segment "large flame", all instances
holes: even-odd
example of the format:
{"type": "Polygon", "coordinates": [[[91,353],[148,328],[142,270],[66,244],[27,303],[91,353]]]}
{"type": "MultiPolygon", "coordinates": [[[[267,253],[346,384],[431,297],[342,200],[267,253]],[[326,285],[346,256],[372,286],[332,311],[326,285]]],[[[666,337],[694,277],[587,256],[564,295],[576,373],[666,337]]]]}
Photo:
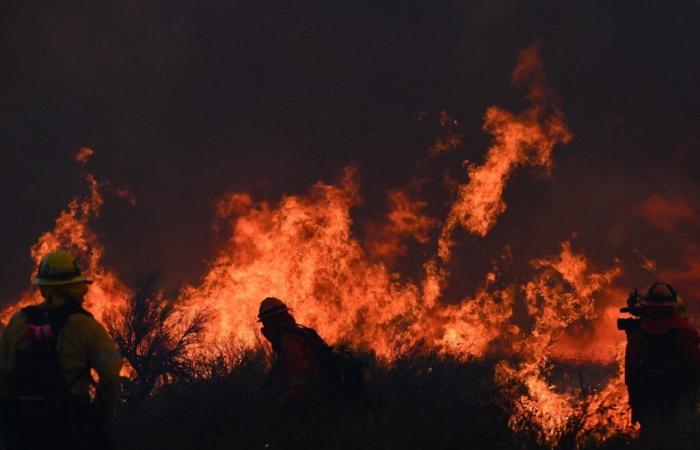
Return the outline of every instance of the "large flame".
{"type": "MultiPolygon", "coordinates": [[[[465,355],[481,355],[499,332],[495,326],[507,320],[511,313],[512,295],[508,292],[489,293],[484,288],[473,301],[446,308],[436,305],[443,275],[434,265],[426,264],[427,277],[422,284],[403,280],[380,262],[372,262],[359,242],[352,236],[350,210],[358,200],[354,171],[349,168],[339,186],[317,182],[307,196],[286,196],[275,207],[265,202],[256,203],[247,194],[233,193],[220,201],[218,211],[223,218],[232,215],[228,238],[201,285],[188,287],[183,293],[183,303],[207,306],[218,314],[215,324],[209,331],[209,339],[216,340],[233,334],[248,345],[255,342],[257,307],[262,298],[273,295],[286,299],[300,322],[316,327],[324,337],[333,342],[346,341],[357,347],[370,349],[387,359],[403,347],[421,343],[448,348],[465,355]]],[[[392,222],[403,231],[403,213],[393,213],[398,215],[392,222]]]]}
{"type": "Polygon", "coordinates": [[[552,163],[551,155],[555,144],[568,142],[571,137],[557,98],[549,85],[543,70],[539,43],[521,52],[513,77],[513,84],[526,87],[531,105],[528,109],[517,115],[497,107],[491,107],[485,112],[484,130],[493,135],[494,143],[489,149],[482,165],[468,165],[469,182],[458,187],[458,200],[452,206],[439,240],[439,253],[442,260],[450,257],[451,235],[459,224],[475,235],[485,236],[494,225],[498,217],[506,211],[506,205],[502,198],[506,183],[515,168],[522,165],[538,166],[550,170],[552,163]]]}

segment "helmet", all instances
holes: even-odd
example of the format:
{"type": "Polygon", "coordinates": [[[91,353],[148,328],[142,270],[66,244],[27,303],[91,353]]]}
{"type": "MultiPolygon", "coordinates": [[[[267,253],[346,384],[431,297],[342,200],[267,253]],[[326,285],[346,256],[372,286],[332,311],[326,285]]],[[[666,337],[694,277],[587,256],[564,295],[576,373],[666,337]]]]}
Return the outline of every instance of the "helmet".
{"type": "Polygon", "coordinates": [[[641,302],[642,306],[649,307],[672,307],[676,306],[678,295],[672,286],[666,283],[657,282],[650,287],[647,293],[643,298],[641,302]]]}
{"type": "Polygon", "coordinates": [[[274,297],[266,297],[260,304],[258,317],[259,321],[269,318],[276,315],[290,311],[286,304],[279,299],[274,297]]]}
{"type": "Polygon", "coordinates": [[[36,277],[32,278],[32,284],[40,286],[52,286],[63,285],[81,282],[91,283],[91,281],[85,278],[81,272],[74,257],[68,252],[64,250],[58,250],[47,254],[42,259],[39,265],[36,277]]]}

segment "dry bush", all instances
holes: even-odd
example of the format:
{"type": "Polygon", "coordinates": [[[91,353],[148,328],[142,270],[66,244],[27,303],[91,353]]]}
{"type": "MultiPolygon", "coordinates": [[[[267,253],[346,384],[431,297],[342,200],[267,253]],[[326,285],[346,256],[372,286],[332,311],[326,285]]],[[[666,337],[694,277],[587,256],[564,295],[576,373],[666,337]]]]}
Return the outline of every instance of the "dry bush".
{"type": "MultiPolygon", "coordinates": [[[[167,449],[172,450],[207,449],[364,450],[378,450],[545,449],[537,440],[537,433],[522,430],[515,435],[506,424],[510,414],[497,399],[500,395],[493,376],[495,361],[481,360],[462,362],[419,348],[405,352],[389,367],[371,361],[373,376],[370,383],[371,402],[361,411],[335,416],[321,413],[300,417],[280,415],[274,408],[275,402],[262,387],[269,362],[262,347],[238,353],[237,365],[208,378],[184,379],[158,390],[132,416],[122,413],[115,427],[124,450],[149,449],[167,449]]],[[[700,428],[696,427],[686,427],[683,432],[661,437],[666,445],[660,446],[619,436],[602,443],[590,442],[582,448],[607,450],[630,449],[699,449],[700,428]]],[[[557,448],[574,449],[573,439],[564,439],[557,448]]],[[[580,424],[572,423],[572,434],[580,424]]]]}
{"type": "Polygon", "coordinates": [[[122,355],[132,369],[130,400],[133,404],[142,401],[158,386],[173,382],[180,379],[190,379],[196,376],[199,365],[191,357],[201,343],[203,332],[207,323],[208,315],[204,310],[188,313],[179,308],[177,303],[165,297],[158,285],[161,270],[153,270],[137,281],[133,293],[119,310],[109,315],[106,321],[107,330],[115,341],[122,355]]]}
{"type": "Polygon", "coordinates": [[[491,363],[482,361],[465,364],[436,354],[417,351],[403,355],[390,368],[373,363],[370,387],[371,402],[359,411],[336,416],[320,412],[302,417],[280,415],[273,407],[276,403],[262,387],[268,363],[262,347],[247,352],[234,370],[223,376],[179,382],[160,389],[131,417],[122,416],[117,425],[124,449],[158,448],[179,449],[316,449],[332,450],[379,449],[393,450],[430,449],[492,449],[517,448],[506,424],[507,416],[491,400],[495,391],[491,363]]]}

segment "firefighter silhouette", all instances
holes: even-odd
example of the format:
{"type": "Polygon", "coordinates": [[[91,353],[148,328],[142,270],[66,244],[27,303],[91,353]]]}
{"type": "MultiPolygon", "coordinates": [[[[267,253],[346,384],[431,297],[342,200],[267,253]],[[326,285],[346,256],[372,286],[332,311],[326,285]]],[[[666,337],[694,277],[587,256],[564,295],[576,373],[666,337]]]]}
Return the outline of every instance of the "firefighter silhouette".
{"type": "Polygon", "coordinates": [[[672,286],[665,283],[655,283],[641,299],[638,313],[640,317],[636,322],[636,326],[626,326],[627,340],[625,359],[625,380],[628,390],[633,422],[640,424],[643,434],[653,432],[660,427],[669,427],[687,419],[696,413],[697,393],[700,376],[700,354],[698,333],[684,317],[682,301],[672,286]]]}
{"type": "Polygon", "coordinates": [[[275,360],[264,385],[276,393],[279,405],[294,406],[295,409],[324,408],[338,412],[356,408],[365,398],[365,389],[368,379],[367,364],[344,349],[330,347],[315,330],[298,324],[285,303],[275,297],[268,297],[261,302],[258,317],[263,326],[261,332],[271,344],[275,354],[275,360]]]}

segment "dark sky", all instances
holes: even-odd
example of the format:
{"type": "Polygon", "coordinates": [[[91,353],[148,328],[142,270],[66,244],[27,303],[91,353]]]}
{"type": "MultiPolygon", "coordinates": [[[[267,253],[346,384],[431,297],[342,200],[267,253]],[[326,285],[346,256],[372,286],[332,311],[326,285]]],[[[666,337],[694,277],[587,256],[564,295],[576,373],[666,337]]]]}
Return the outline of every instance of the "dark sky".
{"type": "MultiPolygon", "coordinates": [[[[638,249],[671,270],[687,270],[700,227],[697,217],[661,230],[635,211],[652,194],[700,212],[700,1],[659,2],[621,1],[319,1],[315,2],[149,1],[99,2],[3,2],[0,17],[0,178],[4,269],[0,275],[5,302],[25,287],[32,267],[27,250],[83,185],[73,155],[81,145],[96,149],[88,169],[115,186],[128,186],[137,201],[135,206],[109,196],[105,213],[93,224],[107,247],[107,261],[126,278],[154,264],[164,264],[169,288],[197,280],[213,255],[212,203],[231,188],[251,191],[257,198],[276,199],[284,193],[303,192],[318,179],[333,181],[345,165],[357,164],[364,202],[356,213],[358,219],[379,217],[385,208],[384,191],[407,183],[439,130],[434,124],[418,121],[418,113],[445,110],[460,120],[465,145],[424,169],[438,176],[447,170],[464,180],[461,160],[481,158],[490,140],[481,130],[484,109],[493,104],[518,111],[527,105],[521,93],[510,85],[509,76],[519,52],[540,38],[548,77],[560,97],[575,140],[555,150],[555,167],[550,180],[519,170],[505,193],[509,208],[487,239],[460,237],[465,256],[454,261],[467,275],[479,273],[507,242],[522,261],[557,251],[559,242],[578,232],[574,247],[592,254],[602,268],[638,249]]],[[[444,191],[434,207],[439,211],[450,198],[444,191]]],[[[646,283],[642,275],[629,281],[646,283]]]]}

